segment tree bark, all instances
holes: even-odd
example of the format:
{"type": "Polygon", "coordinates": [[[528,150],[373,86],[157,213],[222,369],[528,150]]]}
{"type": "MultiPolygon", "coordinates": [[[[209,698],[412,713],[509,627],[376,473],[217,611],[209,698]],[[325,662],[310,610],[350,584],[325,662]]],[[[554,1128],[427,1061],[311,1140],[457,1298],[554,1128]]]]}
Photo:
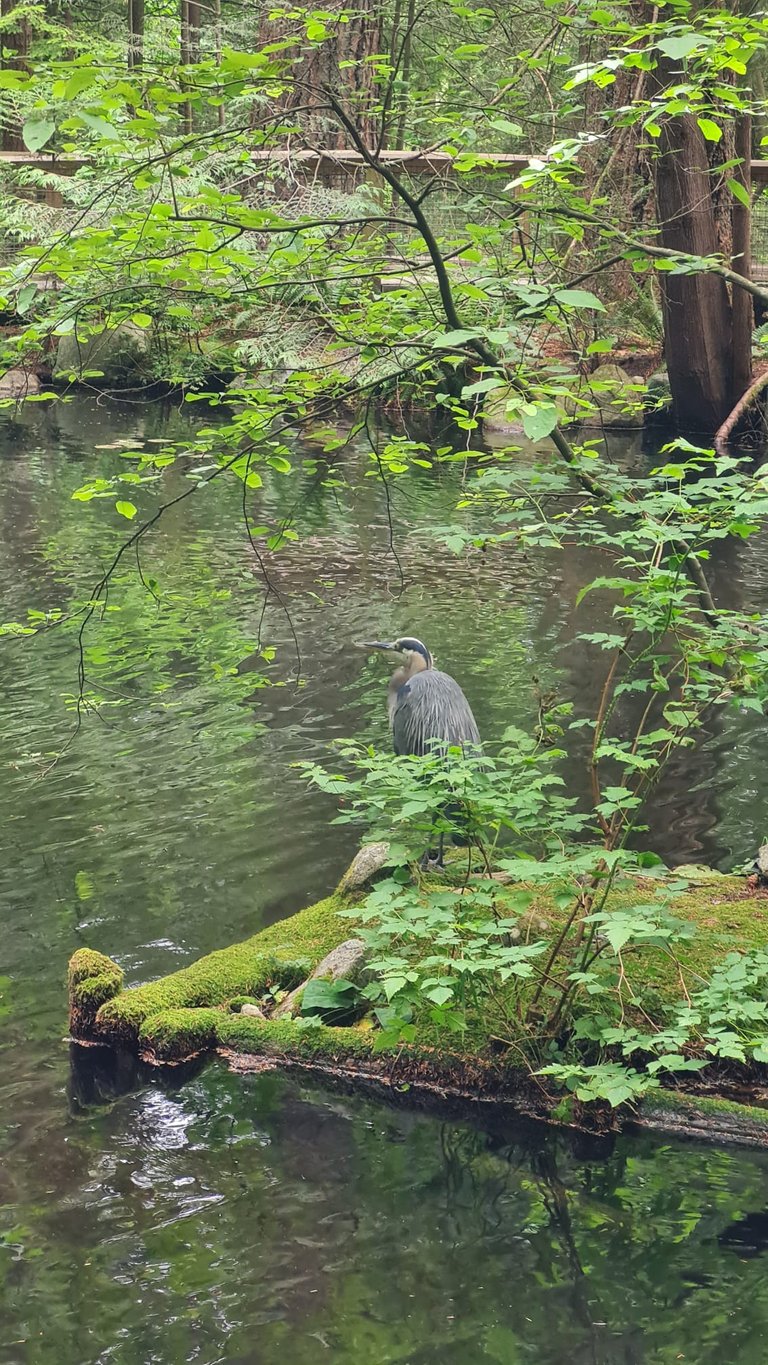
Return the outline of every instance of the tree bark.
{"type": "MultiPolygon", "coordinates": [[[[754,301],[743,289],[732,289],[733,367],[732,389],[737,395],[746,392],[752,381],[752,334],[754,323],[754,301]]],[[[751,208],[734,197],[731,211],[733,268],[750,279],[752,270],[751,253],[751,208]]],[[[733,170],[733,179],[743,187],[747,194],[751,196],[751,116],[746,113],[737,121],[735,129],[735,156],[741,160],[739,166],[733,170]]]]}
{"type": "MultiPolygon", "coordinates": [[[[217,67],[221,66],[222,46],[222,17],[221,0],[214,0],[214,54],[217,67]]],[[[217,106],[217,121],[220,128],[225,127],[225,107],[223,102],[217,106]]]]}
{"type": "MultiPolygon", "coordinates": [[[[183,69],[191,64],[191,0],[180,0],[180,30],[179,53],[180,65],[183,69]]],[[[182,124],[184,133],[189,135],[192,131],[192,109],[190,101],[186,101],[182,106],[182,124]]],[[[180,78],[183,90],[185,84],[183,74],[180,78]]]]}
{"type": "Polygon", "coordinates": [[[295,57],[292,80],[279,104],[287,112],[295,108],[302,135],[312,145],[329,149],[342,149],[351,146],[347,135],[331,111],[326,93],[328,89],[341,97],[368,148],[377,146],[379,120],[376,109],[376,92],[372,65],[367,59],[380,50],[381,26],[381,7],[376,0],[359,0],[352,13],[343,0],[334,0],[326,6],[328,38],[316,46],[307,43],[304,24],[290,19],[267,19],[261,24],[260,39],[263,43],[294,36],[295,44],[288,54],[295,57]],[[346,24],[335,20],[335,11],[350,15],[346,24]]]}
{"type": "MultiPolygon", "coordinates": [[[[27,16],[20,16],[16,28],[2,35],[2,59],[0,63],[3,69],[22,69],[26,67],[30,41],[30,26],[27,16]]],[[[25,147],[23,140],[21,123],[17,120],[9,120],[7,114],[3,121],[1,140],[3,151],[24,151],[25,147]]],[[[0,0],[0,15],[5,17],[11,14],[16,7],[16,0],[0,0]]]]}
{"type": "MultiPolygon", "coordinates": [[[[664,271],[661,280],[665,333],[665,354],[676,417],[680,426],[709,431],[716,430],[731,410],[737,397],[733,385],[734,366],[732,312],[727,285],[723,279],[707,272],[674,275],[664,271]]],[[[704,137],[693,117],[686,115],[665,120],[654,165],[657,211],[662,246],[701,257],[717,254],[721,248],[716,225],[709,163],[704,137]]]]}
{"type": "Polygon", "coordinates": [[[398,84],[400,88],[399,107],[397,121],[394,136],[394,145],[396,149],[400,149],[404,146],[408,96],[408,88],[410,80],[413,48],[413,36],[416,20],[416,0],[408,0],[406,19],[406,29],[402,42],[402,55],[401,68],[398,74],[398,84]]]}
{"type": "Polygon", "coordinates": [[[143,64],[143,53],[145,18],[145,0],[128,0],[128,43],[127,64],[130,69],[140,69],[143,64]]]}

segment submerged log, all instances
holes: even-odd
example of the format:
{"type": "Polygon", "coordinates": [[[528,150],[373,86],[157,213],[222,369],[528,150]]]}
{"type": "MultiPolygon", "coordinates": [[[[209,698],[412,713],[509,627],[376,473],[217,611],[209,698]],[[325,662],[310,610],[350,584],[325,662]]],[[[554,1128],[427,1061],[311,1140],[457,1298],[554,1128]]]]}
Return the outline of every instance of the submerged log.
{"type": "MultiPolygon", "coordinates": [[[[370,1018],[350,1027],[332,1027],[312,1019],[292,1017],[302,989],[312,976],[346,979],[365,970],[363,942],[348,938],[361,893],[337,894],[160,980],[125,990],[120,967],[103,954],[81,948],[70,961],[70,1031],[74,1041],[125,1048],[146,1063],[175,1066],[215,1051],[239,1072],[273,1066],[297,1068],[390,1094],[403,1088],[432,1099],[449,1096],[471,1104],[494,1105],[551,1122],[562,1122],[562,1093],[553,1091],[525,1060],[526,1037],[522,1033],[510,1047],[500,1045],[496,1005],[486,1021],[474,1019],[471,1045],[463,1045],[459,1035],[435,1031],[428,1008],[415,1018],[415,1038],[386,1046],[370,1018]],[[283,990],[289,992],[279,1016],[268,1011],[283,990]]],[[[572,1098],[566,1124],[589,1132],[612,1132],[629,1125],[662,1132],[768,1146],[768,1112],[751,1103],[763,1099],[758,1086],[767,1068],[757,1066],[747,1082],[724,1069],[706,1091],[698,1076],[687,1080],[688,1092],[658,1091],[637,1108],[582,1105],[572,1098]]],[[[735,947],[760,943],[760,918],[755,909],[766,893],[749,889],[743,878],[709,873],[676,899],[676,913],[697,923],[695,970],[703,976],[722,960],[724,930],[735,947]]],[[[557,934],[560,923],[555,901],[540,887],[529,911],[532,926],[557,934]]],[[[610,894],[617,911],[645,902],[654,889],[650,878],[638,878],[636,884],[610,894]]]]}

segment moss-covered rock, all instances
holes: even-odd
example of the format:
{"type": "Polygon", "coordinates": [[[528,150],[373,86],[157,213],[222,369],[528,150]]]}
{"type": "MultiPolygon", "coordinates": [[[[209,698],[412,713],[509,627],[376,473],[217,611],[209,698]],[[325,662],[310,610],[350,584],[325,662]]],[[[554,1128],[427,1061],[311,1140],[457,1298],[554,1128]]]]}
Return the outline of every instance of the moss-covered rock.
{"type": "Polygon", "coordinates": [[[103,328],[86,336],[80,336],[75,332],[62,336],[59,341],[54,368],[54,377],[63,378],[73,376],[78,380],[86,379],[93,372],[98,373],[98,383],[107,386],[121,386],[138,382],[149,377],[149,356],[151,348],[151,333],[130,321],[125,321],[113,328],[103,328]]]}
{"type": "Polygon", "coordinates": [[[338,892],[343,895],[360,890],[368,885],[386,866],[389,850],[389,843],[381,841],[362,845],[352,862],[344,874],[338,886],[338,892]]]}

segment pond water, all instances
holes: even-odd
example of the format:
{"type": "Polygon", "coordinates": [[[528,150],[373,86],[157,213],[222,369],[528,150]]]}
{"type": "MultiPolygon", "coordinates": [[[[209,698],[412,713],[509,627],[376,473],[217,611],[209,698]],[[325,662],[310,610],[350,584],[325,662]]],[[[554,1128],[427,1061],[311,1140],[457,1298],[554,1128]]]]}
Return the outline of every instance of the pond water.
{"type": "MultiPolygon", "coordinates": [[[[67,1365],[223,1362],[439,1365],[763,1361],[768,1320],[768,1156],[625,1139],[599,1146],[537,1128],[436,1117],[315,1088],[276,1074],[238,1078],[216,1065],[165,1083],[101,1073],[97,1053],[69,1059],[63,977],[69,953],[85,943],[118,957],[131,983],[157,976],[315,899],[334,885],[355,843],[354,832],[329,826],[333,804],[305,787],[292,762],[324,755],[334,737],[356,735],[387,742],[382,666],[347,647],[359,637],[416,633],[463,683],[487,737],[535,715],[533,680],[588,701],[600,689],[600,660],[573,639],[606,609],[595,599],[575,613],[576,588],[599,569],[583,556],[501,550],[454,560],[417,529],[456,523],[461,464],[398,480],[388,506],[362,445],[337,455],[338,488],[319,481],[310,447],[296,476],[276,479],[253,501],[253,519],[295,516],[303,540],[266,566],[280,596],[268,604],[261,634],[279,647],[273,663],[257,654],[265,584],[242,528],[239,490],[223,481],[165,517],[141,553],[144,578],[158,581],[159,603],[144,591],[131,561],[84,641],[85,690],[99,702],[73,739],[79,661],[75,635],[57,627],[34,639],[0,642],[0,830],[0,1362],[67,1365]]],[[[0,436],[0,572],[4,621],[85,600],[126,530],[108,502],[71,500],[84,479],[115,471],[121,443],[183,437],[192,418],[170,407],[80,401],[5,419],[0,436]]],[[[733,713],[669,772],[653,810],[648,842],[670,861],[742,862],[763,839],[768,771],[764,723],[733,713]]],[[[768,545],[755,539],[715,566],[720,597],[758,609],[768,604],[768,545]]],[[[187,485],[176,469],[136,497],[143,514],[187,485]]],[[[648,460],[639,443],[616,439],[615,454],[630,462],[648,460]]],[[[583,780],[577,756],[568,776],[575,793],[583,780]]]]}

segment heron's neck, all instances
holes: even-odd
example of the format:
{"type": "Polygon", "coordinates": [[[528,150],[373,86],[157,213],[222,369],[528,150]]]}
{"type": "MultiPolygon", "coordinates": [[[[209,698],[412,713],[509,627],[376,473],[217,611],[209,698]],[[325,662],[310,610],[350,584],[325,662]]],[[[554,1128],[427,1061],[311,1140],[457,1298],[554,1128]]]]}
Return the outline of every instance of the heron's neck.
{"type": "Polygon", "coordinates": [[[431,658],[428,662],[422,655],[414,652],[406,663],[397,668],[392,676],[390,683],[390,688],[396,691],[406,682],[416,674],[431,668],[431,658]]]}
{"type": "Polygon", "coordinates": [[[426,670],[432,666],[421,656],[415,654],[409,661],[397,668],[391,677],[388,688],[388,710],[391,724],[394,713],[398,693],[405,683],[417,673],[426,670]]]}

